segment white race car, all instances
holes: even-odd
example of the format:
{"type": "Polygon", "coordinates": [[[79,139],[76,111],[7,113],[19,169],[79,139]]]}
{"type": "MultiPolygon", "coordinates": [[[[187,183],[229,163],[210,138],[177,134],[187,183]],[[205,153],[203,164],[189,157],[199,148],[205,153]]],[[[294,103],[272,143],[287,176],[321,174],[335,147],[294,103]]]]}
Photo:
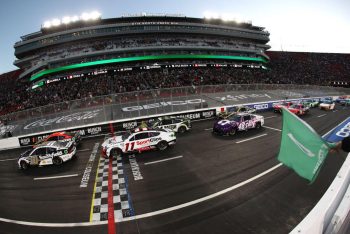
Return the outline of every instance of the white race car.
{"type": "Polygon", "coordinates": [[[55,165],[59,165],[66,161],[70,160],[75,156],[76,152],[76,148],[74,142],[72,141],[61,142],[57,141],[48,141],[39,145],[32,149],[28,150],[21,154],[18,160],[18,165],[19,169],[27,170],[29,166],[39,166],[50,165],[54,164],[55,165]]]}
{"type": "Polygon", "coordinates": [[[183,133],[191,129],[191,123],[189,119],[170,117],[168,118],[160,118],[154,122],[150,124],[152,128],[170,129],[177,133],[183,133]]]}
{"type": "Polygon", "coordinates": [[[319,108],[322,110],[334,110],[335,106],[335,103],[333,101],[327,100],[325,101],[319,105],[319,108]]]}
{"type": "Polygon", "coordinates": [[[102,147],[102,154],[106,157],[115,157],[120,156],[124,153],[139,152],[157,149],[161,151],[166,149],[167,147],[176,143],[176,138],[175,134],[172,130],[168,129],[158,129],[138,128],[131,132],[125,132],[121,135],[109,138],[103,142],[102,147]]]}

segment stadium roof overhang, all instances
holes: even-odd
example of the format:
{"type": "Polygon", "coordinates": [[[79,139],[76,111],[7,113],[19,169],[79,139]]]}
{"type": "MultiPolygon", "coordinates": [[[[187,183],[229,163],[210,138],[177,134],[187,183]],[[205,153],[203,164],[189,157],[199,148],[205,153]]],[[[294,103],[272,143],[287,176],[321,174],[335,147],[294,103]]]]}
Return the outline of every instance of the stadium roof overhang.
{"type": "Polygon", "coordinates": [[[241,56],[219,55],[213,55],[195,54],[191,55],[191,54],[187,55],[177,54],[168,54],[166,55],[154,55],[142,56],[130,57],[118,58],[88,62],[68,65],[51,69],[44,70],[31,76],[29,80],[33,81],[46,75],[58,73],[58,72],[71,70],[81,68],[107,64],[120,63],[138,61],[144,61],[174,59],[210,59],[231,60],[246,61],[267,63],[267,60],[263,57],[249,57],[241,56]]]}

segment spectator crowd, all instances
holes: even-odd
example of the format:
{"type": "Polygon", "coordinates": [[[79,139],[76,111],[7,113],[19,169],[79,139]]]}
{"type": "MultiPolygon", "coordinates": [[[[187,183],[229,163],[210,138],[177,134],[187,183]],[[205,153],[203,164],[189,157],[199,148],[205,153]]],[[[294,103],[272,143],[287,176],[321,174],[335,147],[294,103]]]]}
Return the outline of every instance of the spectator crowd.
{"type": "Polygon", "coordinates": [[[111,94],[154,89],[190,86],[230,84],[252,84],[256,83],[273,84],[286,84],[319,85],[328,86],[333,81],[350,81],[350,54],[344,54],[304,53],[280,52],[267,52],[271,60],[267,65],[267,69],[247,68],[238,68],[229,66],[215,67],[205,67],[163,68],[144,70],[136,70],[117,72],[110,72],[98,75],[84,76],[72,79],[68,79],[57,82],[53,82],[33,90],[31,88],[31,84],[17,79],[21,71],[15,71],[0,75],[0,115],[45,105],[98,96],[111,94]]]}

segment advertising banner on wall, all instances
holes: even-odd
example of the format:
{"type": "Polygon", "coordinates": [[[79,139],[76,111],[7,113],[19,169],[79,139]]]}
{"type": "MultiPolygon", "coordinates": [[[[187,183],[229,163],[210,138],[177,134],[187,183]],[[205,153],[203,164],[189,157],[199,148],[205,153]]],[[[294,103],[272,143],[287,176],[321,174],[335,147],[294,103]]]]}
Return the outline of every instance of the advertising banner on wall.
{"type": "MultiPolygon", "coordinates": [[[[155,117],[151,118],[146,118],[129,121],[112,123],[112,127],[110,124],[105,124],[79,128],[67,130],[70,132],[74,132],[78,131],[83,138],[90,136],[97,136],[103,134],[107,134],[111,132],[113,126],[113,131],[116,132],[131,130],[135,128],[140,125],[142,121],[150,122],[155,120],[159,117],[155,117]]],[[[191,120],[200,120],[209,119],[215,117],[216,113],[216,109],[208,109],[210,110],[198,111],[194,111],[186,113],[171,115],[167,115],[167,117],[172,117],[187,118],[191,120]]],[[[22,137],[19,138],[19,142],[20,146],[26,146],[33,145],[50,135],[52,132],[43,134],[39,134],[30,136],[22,137]]],[[[161,117],[166,117],[165,115],[161,117]]]]}

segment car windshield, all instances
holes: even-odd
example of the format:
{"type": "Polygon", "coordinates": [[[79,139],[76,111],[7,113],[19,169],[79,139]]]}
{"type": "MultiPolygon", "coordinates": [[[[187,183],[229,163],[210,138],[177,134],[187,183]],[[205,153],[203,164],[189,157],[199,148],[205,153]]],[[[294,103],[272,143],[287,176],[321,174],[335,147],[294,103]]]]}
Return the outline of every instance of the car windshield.
{"type": "Polygon", "coordinates": [[[128,139],[128,137],[132,134],[128,131],[124,133],[123,132],[122,139],[123,141],[127,139],[128,139]]]}
{"type": "Polygon", "coordinates": [[[241,118],[241,116],[237,115],[232,115],[234,116],[230,116],[229,120],[231,121],[240,122],[241,118]]]}
{"type": "Polygon", "coordinates": [[[328,100],[324,101],[325,104],[332,104],[332,101],[328,100]]]}

